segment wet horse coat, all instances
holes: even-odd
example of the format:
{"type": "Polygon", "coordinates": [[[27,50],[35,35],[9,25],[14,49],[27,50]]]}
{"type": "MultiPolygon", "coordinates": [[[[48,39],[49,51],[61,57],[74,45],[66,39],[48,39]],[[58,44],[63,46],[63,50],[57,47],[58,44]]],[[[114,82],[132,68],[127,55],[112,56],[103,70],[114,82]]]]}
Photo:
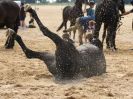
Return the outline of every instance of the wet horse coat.
{"type": "Polygon", "coordinates": [[[124,1],[122,0],[97,0],[96,12],[95,13],[96,17],[95,22],[96,20],[96,25],[94,33],[94,37],[97,38],[99,37],[99,31],[101,27],[102,23],[106,23],[104,24],[107,25],[107,35],[108,33],[107,40],[108,41],[107,45],[109,48],[116,49],[115,41],[116,35],[116,31],[119,20],[119,9],[123,12],[125,12],[124,5],[124,1]]]}
{"type": "Polygon", "coordinates": [[[30,12],[36,21],[38,25],[44,36],[46,36],[52,40],[56,46],[56,50],[54,54],[53,54],[46,52],[39,52],[33,51],[26,47],[20,36],[16,35],[16,40],[19,44],[27,57],[28,58],[37,58],[44,61],[47,66],[48,69],[53,75],[56,79],[63,79],[61,80],[68,79],[73,79],[78,76],[81,75],[85,77],[88,77],[96,75],[101,75],[101,74],[106,72],[106,63],[104,55],[102,50],[97,47],[93,45],[88,43],[89,44],[82,45],[77,48],[71,43],[66,41],[61,38],[56,34],[52,32],[46,27],[42,24],[35,11],[31,8],[30,8],[26,10],[26,11],[30,12]]]}

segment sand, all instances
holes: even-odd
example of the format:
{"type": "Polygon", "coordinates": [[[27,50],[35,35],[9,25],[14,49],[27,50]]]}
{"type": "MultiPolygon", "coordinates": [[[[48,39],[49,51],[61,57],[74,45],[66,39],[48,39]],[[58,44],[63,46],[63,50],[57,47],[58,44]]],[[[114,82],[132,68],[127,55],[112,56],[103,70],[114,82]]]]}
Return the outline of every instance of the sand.
{"type": "MultiPolygon", "coordinates": [[[[117,33],[116,42],[117,48],[118,46],[118,51],[114,52],[108,50],[104,47],[104,51],[107,63],[107,73],[102,75],[89,78],[85,78],[70,82],[66,83],[60,83],[55,81],[53,77],[49,72],[45,64],[41,60],[35,59],[27,59],[19,46],[16,42],[14,49],[10,49],[8,50],[4,48],[4,44],[6,39],[5,34],[5,30],[0,30],[0,99],[133,99],[133,50],[129,50],[133,48],[133,32],[131,27],[132,21],[132,14],[126,16],[122,20],[123,24],[120,29],[117,33]]],[[[18,33],[23,39],[26,45],[33,50],[38,51],[48,51],[54,53],[55,49],[54,43],[48,38],[43,36],[38,27],[34,29],[24,29],[26,30],[19,29],[18,33]]],[[[62,10],[65,6],[49,6],[43,5],[45,6],[39,6],[39,10],[37,12],[42,22],[52,31],[60,35],[62,34],[62,30],[57,33],[56,31],[57,27],[61,24],[62,16],[62,10]]],[[[126,11],[132,8],[131,6],[126,6],[126,11]]],[[[26,23],[28,23],[29,17],[27,13],[26,23]]],[[[102,34],[102,29],[99,33],[102,34]]],[[[76,37],[76,42],[78,41],[76,37]]]]}

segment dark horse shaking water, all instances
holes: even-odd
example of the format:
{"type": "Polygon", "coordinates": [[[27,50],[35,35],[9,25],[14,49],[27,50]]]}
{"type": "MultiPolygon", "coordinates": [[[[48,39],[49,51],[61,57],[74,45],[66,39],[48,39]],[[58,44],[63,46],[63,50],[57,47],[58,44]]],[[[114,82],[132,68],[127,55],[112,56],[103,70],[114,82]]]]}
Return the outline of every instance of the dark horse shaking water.
{"type": "MultiPolygon", "coordinates": [[[[1,0],[0,3],[0,27],[2,27],[6,26],[7,28],[11,28],[12,29],[17,33],[19,22],[19,13],[20,9],[18,5],[14,2],[9,0],[1,0]]],[[[13,48],[14,44],[14,38],[12,37],[13,38],[8,38],[5,45],[5,48],[13,48]]]]}
{"type": "Polygon", "coordinates": [[[97,0],[96,13],[95,11],[96,17],[95,22],[96,20],[96,25],[94,33],[94,37],[97,38],[99,37],[99,31],[101,27],[101,26],[103,22],[106,26],[107,30],[107,48],[111,48],[112,50],[116,50],[115,40],[116,36],[116,31],[120,16],[119,18],[119,10],[123,13],[125,12],[124,1],[122,0],[97,0]]]}
{"type": "MultiPolygon", "coordinates": [[[[82,8],[82,4],[83,4],[85,0],[76,0],[75,4],[72,8],[72,6],[66,6],[63,10],[63,20],[62,24],[58,27],[57,31],[58,31],[64,26],[66,30],[67,28],[67,23],[68,19],[70,22],[70,26],[71,26],[75,25],[76,19],[77,18],[81,16],[83,16],[82,8]]],[[[72,38],[75,38],[75,31],[74,33],[74,37],[72,38]]]]}
{"type": "MultiPolygon", "coordinates": [[[[29,5],[25,5],[25,10],[31,13],[33,17],[36,21],[40,29],[44,35],[51,39],[56,46],[56,49],[55,54],[53,54],[46,52],[39,52],[33,51],[27,48],[23,41],[19,35],[16,35],[15,39],[19,44],[24,52],[26,54],[27,58],[37,58],[44,61],[45,62],[47,66],[49,71],[55,76],[55,78],[64,80],[65,79],[71,79],[75,78],[75,76],[81,75],[85,77],[88,77],[96,75],[101,75],[101,74],[106,72],[106,63],[104,55],[102,49],[94,45],[92,45],[96,43],[91,44],[87,43],[88,44],[82,45],[77,48],[71,43],[66,41],[61,38],[56,34],[52,32],[46,27],[43,25],[35,11],[29,5]]],[[[14,34],[13,32],[11,35],[14,34]]],[[[101,43],[100,40],[99,43],[101,43]]]]}

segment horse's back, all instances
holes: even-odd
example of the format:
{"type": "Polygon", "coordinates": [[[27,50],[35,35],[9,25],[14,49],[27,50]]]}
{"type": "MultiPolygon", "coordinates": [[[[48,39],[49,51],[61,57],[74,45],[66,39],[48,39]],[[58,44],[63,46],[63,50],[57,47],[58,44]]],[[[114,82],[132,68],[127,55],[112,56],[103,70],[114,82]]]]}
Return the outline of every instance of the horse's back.
{"type": "Polygon", "coordinates": [[[92,76],[99,75],[106,72],[106,64],[105,57],[103,53],[103,51],[102,51],[97,47],[91,44],[87,43],[87,44],[82,45],[77,48],[77,49],[79,52],[82,58],[82,67],[81,67],[83,70],[83,72],[82,72],[84,76],[88,77],[92,76]]]}
{"type": "Polygon", "coordinates": [[[118,15],[119,13],[118,8],[114,1],[110,0],[102,0],[98,2],[96,6],[96,10],[95,14],[96,16],[96,20],[102,20],[103,22],[112,23],[111,21],[113,21],[110,19],[115,18],[113,19],[118,19],[118,15]]]}
{"type": "Polygon", "coordinates": [[[17,3],[14,2],[9,0],[4,0],[0,1],[0,10],[1,14],[0,14],[2,18],[3,16],[3,19],[0,19],[0,21],[2,21],[6,20],[7,22],[14,23],[19,15],[20,8],[19,7],[17,4],[17,3]],[[4,18],[5,18],[5,19],[4,20],[4,18]]]}

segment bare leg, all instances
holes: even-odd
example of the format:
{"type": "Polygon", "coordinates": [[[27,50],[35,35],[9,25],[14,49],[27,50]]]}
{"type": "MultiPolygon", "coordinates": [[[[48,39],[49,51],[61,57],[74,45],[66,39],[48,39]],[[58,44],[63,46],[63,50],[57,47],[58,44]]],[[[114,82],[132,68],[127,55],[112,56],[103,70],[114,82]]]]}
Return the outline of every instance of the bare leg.
{"type": "Polygon", "coordinates": [[[79,45],[82,45],[83,43],[83,39],[82,41],[83,37],[84,31],[81,25],[80,27],[78,27],[79,39],[79,45]]]}
{"type": "Polygon", "coordinates": [[[84,38],[86,44],[87,42],[86,33],[84,33],[84,38]]]}

